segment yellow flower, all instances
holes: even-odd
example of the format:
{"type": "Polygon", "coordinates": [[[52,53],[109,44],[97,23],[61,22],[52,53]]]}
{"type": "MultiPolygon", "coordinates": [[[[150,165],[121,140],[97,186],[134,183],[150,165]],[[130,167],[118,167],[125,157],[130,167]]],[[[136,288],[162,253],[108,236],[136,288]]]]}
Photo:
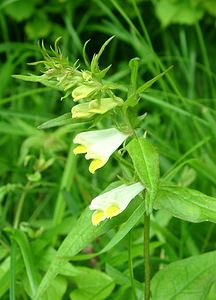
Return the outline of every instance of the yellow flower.
{"type": "Polygon", "coordinates": [[[111,98],[103,98],[100,100],[96,100],[96,99],[89,102],[79,104],[74,106],[71,111],[72,114],[72,118],[89,118],[96,114],[103,114],[110,110],[119,105],[122,105],[123,101],[121,98],[117,97],[115,99],[111,98]]]}
{"type": "Polygon", "coordinates": [[[92,80],[91,82],[90,80],[89,85],[84,85],[84,84],[77,87],[73,90],[72,95],[73,99],[75,102],[77,101],[88,97],[95,93],[98,89],[99,88],[92,80]]]}
{"type": "Polygon", "coordinates": [[[94,174],[96,170],[104,166],[112,154],[124,141],[127,137],[129,136],[125,134],[114,128],[109,128],[111,129],[98,130],[79,133],[74,139],[74,143],[79,145],[74,149],[74,153],[77,154],[86,153],[85,158],[88,159],[93,159],[89,166],[89,171],[94,174]]]}
{"type": "Polygon", "coordinates": [[[93,199],[89,207],[91,209],[89,210],[94,210],[94,212],[92,216],[92,221],[93,225],[97,225],[102,221],[108,218],[109,219],[115,216],[116,216],[126,209],[126,208],[129,204],[140,192],[144,190],[144,186],[139,182],[138,182],[131,185],[126,185],[124,184],[114,189],[100,195],[93,199]]]}

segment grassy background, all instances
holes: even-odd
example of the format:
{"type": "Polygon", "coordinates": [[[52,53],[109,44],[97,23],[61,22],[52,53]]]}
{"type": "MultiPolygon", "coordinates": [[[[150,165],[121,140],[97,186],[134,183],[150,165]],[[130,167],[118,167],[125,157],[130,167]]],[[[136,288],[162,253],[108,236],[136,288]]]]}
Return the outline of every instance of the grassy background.
{"type": "MultiPolygon", "coordinates": [[[[101,58],[101,66],[113,63],[108,79],[126,86],[129,82],[130,76],[128,62],[133,57],[140,57],[139,83],[146,81],[171,65],[174,69],[144,94],[139,108],[141,113],[148,112],[147,118],[142,122],[142,127],[160,152],[161,168],[162,177],[181,185],[191,187],[212,196],[216,196],[216,161],[215,157],[216,115],[216,63],[214,58],[215,46],[215,19],[206,8],[199,6],[193,8],[191,15],[187,19],[164,21],[160,14],[161,8],[153,1],[48,1],[33,1],[20,1],[3,1],[0,5],[0,134],[0,175],[1,179],[0,196],[0,299],[17,299],[29,299],[31,294],[29,285],[39,282],[52,260],[56,250],[75,223],[77,218],[93,197],[105,188],[108,184],[116,179],[116,175],[127,176],[126,171],[116,164],[115,159],[93,176],[88,173],[86,161],[71,154],[71,143],[76,131],[69,125],[51,130],[38,131],[37,126],[45,121],[70,111],[73,101],[69,98],[60,102],[61,92],[34,83],[18,81],[12,78],[12,74],[40,73],[40,66],[36,71],[25,63],[41,59],[37,46],[38,39],[44,39],[46,45],[52,44],[58,36],[62,36],[61,47],[64,54],[72,63],[79,58],[82,65],[82,47],[86,40],[91,39],[87,51],[90,57],[96,52],[106,39],[112,35],[116,36],[101,58]],[[41,178],[35,170],[40,170],[41,178]]],[[[166,212],[157,212],[152,220],[152,236],[151,249],[153,274],[163,265],[179,259],[215,249],[215,227],[212,223],[193,224],[172,218],[166,212]]],[[[134,229],[110,251],[94,259],[74,262],[74,266],[106,271],[116,286],[114,292],[106,299],[124,299],[125,295],[133,292],[129,277],[132,268],[128,262],[128,248],[130,260],[134,263],[134,284],[138,290],[143,281],[142,236],[142,221],[139,221],[134,229]]],[[[79,286],[79,276],[70,269],[55,282],[59,289],[49,293],[48,299],[63,299],[69,299],[70,292],[79,286]]],[[[117,229],[113,229],[95,240],[82,252],[89,253],[100,251],[115,234],[117,229]]],[[[85,299],[81,292],[77,292],[76,299],[85,299]]],[[[124,87],[119,94],[124,99],[125,93],[124,87]]],[[[92,281],[96,280],[98,274],[92,274],[92,281]]],[[[87,286],[86,291],[92,290],[87,286]]]]}

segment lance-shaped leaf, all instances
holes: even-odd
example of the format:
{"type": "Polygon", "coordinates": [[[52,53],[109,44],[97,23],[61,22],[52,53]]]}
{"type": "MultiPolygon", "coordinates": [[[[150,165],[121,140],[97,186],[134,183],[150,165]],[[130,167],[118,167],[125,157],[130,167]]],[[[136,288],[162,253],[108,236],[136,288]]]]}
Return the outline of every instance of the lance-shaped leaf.
{"type": "Polygon", "coordinates": [[[168,211],[175,217],[188,221],[193,222],[197,222],[210,221],[216,223],[216,198],[208,196],[198,191],[187,188],[180,187],[176,186],[163,186],[159,189],[154,205],[154,209],[164,209],[168,211]]]}
{"type": "MultiPolygon", "coordinates": [[[[124,106],[126,108],[136,106],[140,99],[139,96],[139,94],[143,93],[146,89],[150,88],[153,84],[164,76],[173,66],[171,66],[163,72],[157,75],[153,78],[146,82],[142,85],[136,90],[130,86],[128,95],[128,99],[125,101],[124,106]]],[[[130,61],[131,75],[131,83],[133,87],[135,87],[134,83],[136,79],[136,73],[138,70],[138,62],[136,58],[130,61]]]]}
{"type": "MultiPolygon", "coordinates": [[[[91,72],[94,73],[99,73],[100,75],[100,71],[98,63],[100,57],[104,51],[106,47],[114,37],[113,35],[112,37],[111,37],[106,41],[105,42],[102,46],[97,54],[94,54],[93,58],[92,59],[90,67],[91,67],[91,72]]],[[[111,66],[109,66],[109,67],[103,70],[103,71],[107,69],[107,72],[111,66]]],[[[103,75],[105,75],[104,73],[103,75]]],[[[106,71],[105,72],[106,74],[106,71]]]]}
{"type": "Polygon", "coordinates": [[[36,128],[41,129],[47,129],[49,128],[62,126],[67,125],[71,125],[73,129],[74,128],[79,128],[87,123],[83,121],[84,122],[78,123],[73,120],[72,119],[71,113],[67,113],[65,114],[47,121],[43,123],[36,128]]]}
{"type": "Polygon", "coordinates": [[[93,240],[98,236],[102,234],[127,221],[130,216],[138,221],[140,218],[140,214],[136,214],[138,209],[142,213],[144,209],[142,203],[139,198],[131,202],[126,210],[119,215],[112,219],[104,222],[98,226],[93,226],[91,222],[92,213],[88,208],[85,210],[77,221],[75,226],[71,230],[70,232],[61,245],[56,254],[51,264],[42,280],[35,296],[33,300],[40,300],[51,284],[55,278],[68,262],[67,261],[81,251],[85,247],[93,240]]]}
{"type": "Polygon", "coordinates": [[[150,87],[151,87],[151,85],[157,81],[169,71],[170,71],[170,68],[171,70],[173,66],[171,66],[168,68],[163,72],[157,75],[153,78],[150,80],[146,82],[141,86],[137,89],[136,93],[138,93],[138,94],[143,92],[150,87]]]}
{"type": "Polygon", "coordinates": [[[61,126],[68,124],[71,124],[72,122],[71,113],[67,113],[65,114],[60,116],[53,119],[49,120],[38,126],[38,129],[45,129],[54,127],[61,126]]]}
{"type": "Polygon", "coordinates": [[[37,289],[39,277],[39,275],[32,252],[30,244],[24,232],[20,231],[22,230],[14,229],[16,230],[11,230],[13,235],[13,237],[16,241],[20,248],[26,270],[26,272],[30,288],[30,295],[34,295],[37,289]]]}
{"type": "Polygon", "coordinates": [[[154,146],[143,137],[139,137],[134,139],[128,144],[126,148],[132,160],[137,174],[140,180],[146,188],[146,196],[145,200],[146,206],[146,211],[149,215],[151,212],[153,207],[153,203],[157,193],[158,188],[159,174],[159,156],[157,151],[154,146]]]}
{"type": "Polygon", "coordinates": [[[184,300],[190,300],[215,299],[215,294],[212,295],[212,288],[215,283],[216,273],[216,251],[192,257],[175,262],[171,264],[157,273],[153,278],[151,283],[152,299],[155,300],[169,300],[173,299],[184,300]]]}
{"type": "Polygon", "coordinates": [[[40,82],[40,83],[45,85],[45,86],[60,90],[62,90],[56,85],[56,81],[52,80],[49,80],[46,74],[40,75],[28,74],[30,75],[23,75],[15,74],[11,77],[18,79],[26,81],[35,82],[40,82]]]}

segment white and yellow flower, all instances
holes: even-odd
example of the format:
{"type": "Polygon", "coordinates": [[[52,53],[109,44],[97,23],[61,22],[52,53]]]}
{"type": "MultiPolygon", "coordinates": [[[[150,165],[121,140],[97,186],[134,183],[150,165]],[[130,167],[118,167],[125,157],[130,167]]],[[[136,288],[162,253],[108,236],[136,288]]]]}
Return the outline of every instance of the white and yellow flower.
{"type": "Polygon", "coordinates": [[[103,98],[99,100],[96,99],[89,102],[78,104],[73,107],[71,111],[72,115],[72,118],[89,118],[96,114],[103,114],[117,106],[122,105],[123,101],[121,98],[117,97],[115,99],[111,98],[103,98]]]}
{"type": "Polygon", "coordinates": [[[89,166],[89,171],[94,174],[96,170],[104,166],[112,154],[124,141],[129,135],[125,134],[114,128],[109,128],[111,129],[98,130],[79,133],[74,139],[74,143],[79,145],[72,151],[76,154],[86,153],[85,158],[88,159],[93,159],[89,166]]]}
{"type": "Polygon", "coordinates": [[[91,209],[89,210],[94,210],[94,212],[92,216],[92,221],[93,225],[97,225],[102,221],[108,218],[109,219],[115,216],[116,216],[126,209],[126,208],[129,204],[140,192],[144,190],[144,186],[139,182],[138,182],[131,185],[128,185],[124,184],[108,192],[102,194],[93,199],[89,207],[91,209]]]}

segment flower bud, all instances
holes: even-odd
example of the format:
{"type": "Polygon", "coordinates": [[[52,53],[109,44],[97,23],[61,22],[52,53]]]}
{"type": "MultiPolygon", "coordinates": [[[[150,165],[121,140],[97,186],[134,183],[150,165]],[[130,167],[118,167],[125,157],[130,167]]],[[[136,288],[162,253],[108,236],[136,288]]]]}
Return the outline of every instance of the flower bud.
{"type": "Polygon", "coordinates": [[[96,114],[103,114],[112,109],[122,104],[123,102],[123,100],[121,98],[117,97],[115,99],[111,98],[103,98],[99,100],[96,99],[89,102],[78,104],[73,107],[71,111],[72,113],[72,118],[89,118],[96,114]]]}
{"type": "Polygon", "coordinates": [[[94,82],[91,83],[93,84],[85,85],[84,84],[79,86],[73,90],[72,95],[73,99],[75,102],[81,99],[84,99],[88,97],[98,91],[99,91],[99,88],[97,84],[96,86],[94,82]]]}

